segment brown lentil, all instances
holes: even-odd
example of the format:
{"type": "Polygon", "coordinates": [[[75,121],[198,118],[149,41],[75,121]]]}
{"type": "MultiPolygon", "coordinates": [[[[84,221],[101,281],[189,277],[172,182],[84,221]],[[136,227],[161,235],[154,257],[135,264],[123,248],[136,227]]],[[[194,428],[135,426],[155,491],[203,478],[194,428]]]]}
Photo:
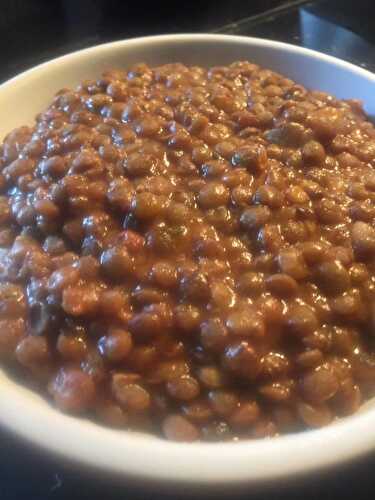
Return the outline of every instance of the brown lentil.
{"type": "Polygon", "coordinates": [[[58,407],[64,411],[93,413],[108,425],[155,430],[172,440],[187,441],[264,437],[328,424],[336,417],[354,413],[375,383],[375,326],[375,208],[375,130],[357,103],[341,101],[320,92],[312,92],[277,74],[245,61],[210,69],[173,64],[152,68],[140,63],[126,71],[106,71],[101,78],[59,92],[48,109],[39,115],[33,128],[21,127],[7,135],[0,149],[0,357],[5,363],[10,360],[48,389],[58,407]]]}

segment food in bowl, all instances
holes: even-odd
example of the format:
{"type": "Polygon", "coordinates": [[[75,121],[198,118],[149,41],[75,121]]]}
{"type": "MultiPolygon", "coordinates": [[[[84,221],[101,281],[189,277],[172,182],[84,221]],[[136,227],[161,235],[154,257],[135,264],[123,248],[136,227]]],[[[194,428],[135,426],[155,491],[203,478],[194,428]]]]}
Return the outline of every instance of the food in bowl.
{"type": "Polygon", "coordinates": [[[173,64],[152,68],[140,63],[127,70],[106,71],[97,81],[85,81],[76,89],[59,91],[49,108],[38,116],[33,127],[19,127],[6,137],[0,151],[1,176],[0,353],[4,363],[15,361],[25,376],[48,390],[57,406],[64,411],[92,415],[109,425],[163,434],[167,439],[183,441],[258,438],[323,426],[358,409],[362,401],[371,395],[375,386],[374,304],[375,211],[375,130],[357,101],[340,101],[323,92],[310,91],[280,75],[247,62],[236,62],[227,67],[202,68],[173,64]]]}

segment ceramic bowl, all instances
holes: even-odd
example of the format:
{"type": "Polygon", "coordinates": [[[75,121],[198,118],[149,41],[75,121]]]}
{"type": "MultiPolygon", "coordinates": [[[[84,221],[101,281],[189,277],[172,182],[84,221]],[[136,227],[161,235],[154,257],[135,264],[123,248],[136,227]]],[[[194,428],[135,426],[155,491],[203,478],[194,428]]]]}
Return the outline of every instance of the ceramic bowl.
{"type": "MultiPolygon", "coordinates": [[[[23,438],[72,462],[136,480],[214,486],[278,481],[340,464],[375,449],[375,404],[369,403],[357,414],[322,429],[284,436],[279,438],[228,443],[204,443],[182,444],[166,441],[151,435],[114,430],[103,427],[88,420],[63,414],[52,407],[45,399],[11,379],[6,372],[0,370],[0,423],[23,438]]],[[[36,114],[45,108],[59,88],[74,86],[84,79],[94,78],[107,68],[124,67],[142,61],[152,65],[174,62],[207,66],[225,65],[237,60],[249,60],[281,73],[310,88],[329,92],[340,98],[355,98],[363,100],[367,112],[375,116],[375,75],[365,70],[338,59],[306,49],[278,42],[253,38],[222,35],[186,34],[138,38],[100,45],[57,58],[25,72],[0,86],[0,137],[19,125],[31,124],[36,114]]]]}

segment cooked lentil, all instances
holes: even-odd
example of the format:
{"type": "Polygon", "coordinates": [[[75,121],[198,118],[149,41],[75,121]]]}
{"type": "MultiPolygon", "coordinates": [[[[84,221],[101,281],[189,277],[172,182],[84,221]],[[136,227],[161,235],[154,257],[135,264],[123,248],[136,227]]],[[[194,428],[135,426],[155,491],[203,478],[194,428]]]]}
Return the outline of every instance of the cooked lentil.
{"type": "Polygon", "coordinates": [[[141,63],[127,70],[106,71],[101,78],[58,92],[50,106],[38,115],[32,127],[23,126],[9,133],[0,147],[0,356],[4,362],[12,360],[51,394],[58,408],[64,411],[93,414],[108,425],[163,433],[167,439],[182,441],[258,438],[327,425],[335,418],[355,412],[362,401],[375,391],[375,208],[375,129],[356,100],[339,101],[331,95],[309,90],[280,75],[245,61],[208,69],[175,63],[153,68],[141,63]]]}

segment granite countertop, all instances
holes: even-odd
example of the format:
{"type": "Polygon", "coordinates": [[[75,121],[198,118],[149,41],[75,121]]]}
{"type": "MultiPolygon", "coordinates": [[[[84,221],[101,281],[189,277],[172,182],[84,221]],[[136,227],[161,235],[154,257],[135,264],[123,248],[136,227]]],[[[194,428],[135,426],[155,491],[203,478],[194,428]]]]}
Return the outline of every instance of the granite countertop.
{"type": "MultiPolygon", "coordinates": [[[[256,36],[275,39],[301,45],[335,55],[375,71],[375,31],[372,26],[375,15],[375,0],[335,0],[297,1],[285,0],[254,0],[208,1],[196,3],[161,2],[150,8],[146,4],[119,0],[58,0],[51,2],[40,0],[1,0],[0,33],[2,44],[0,82],[5,80],[34,65],[70,51],[107,41],[150,34],[186,32],[215,32],[256,36]]],[[[143,492],[133,486],[112,484],[88,474],[76,467],[68,466],[56,457],[48,456],[10,435],[4,430],[0,430],[0,500],[93,499],[175,499],[176,494],[160,494],[151,491],[143,492]]],[[[325,474],[298,481],[292,485],[278,485],[277,489],[244,495],[240,498],[260,498],[269,500],[320,499],[369,499],[375,483],[372,473],[375,467],[375,454],[325,474]]],[[[193,498],[204,498],[204,494],[195,494],[193,498]]]]}

